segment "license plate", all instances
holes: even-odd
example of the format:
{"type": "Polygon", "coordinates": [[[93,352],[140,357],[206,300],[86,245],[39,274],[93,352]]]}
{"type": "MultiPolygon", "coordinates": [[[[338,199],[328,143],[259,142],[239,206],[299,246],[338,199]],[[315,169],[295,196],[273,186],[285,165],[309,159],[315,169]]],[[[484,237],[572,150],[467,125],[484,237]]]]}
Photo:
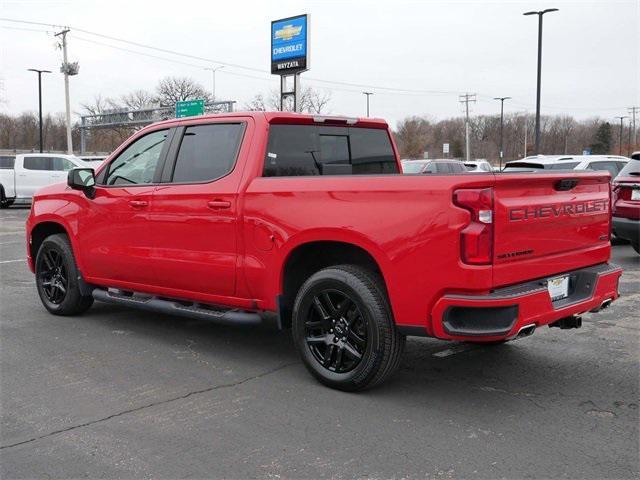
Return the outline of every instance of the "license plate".
{"type": "Polygon", "coordinates": [[[640,200],[640,189],[633,189],[631,192],[631,200],[640,200]]]}
{"type": "Polygon", "coordinates": [[[552,301],[559,300],[568,297],[569,275],[555,278],[548,280],[547,285],[549,295],[552,301]]]}

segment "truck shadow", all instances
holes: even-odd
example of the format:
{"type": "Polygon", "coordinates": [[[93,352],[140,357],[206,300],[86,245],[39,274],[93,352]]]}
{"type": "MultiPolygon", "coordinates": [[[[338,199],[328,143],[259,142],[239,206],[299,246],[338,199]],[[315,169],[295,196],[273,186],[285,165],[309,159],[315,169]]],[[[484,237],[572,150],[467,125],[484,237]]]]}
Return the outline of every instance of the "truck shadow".
{"type": "MultiPolygon", "coordinates": [[[[369,400],[417,403],[439,399],[452,406],[467,408],[474,404],[475,399],[482,398],[486,406],[503,407],[505,402],[525,401],[537,408],[538,403],[549,397],[556,398],[565,397],[578,404],[581,398],[589,398],[592,383],[616,384],[626,381],[624,370],[615,367],[603,368],[598,362],[590,336],[581,335],[580,342],[564,337],[575,333],[541,331],[528,338],[505,344],[488,346],[439,341],[435,339],[409,337],[400,369],[389,380],[379,387],[356,395],[369,400]]],[[[133,310],[117,306],[97,303],[81,321],[107,325],[114,330],[130,331],[154,344],[170,349],[182,346],[194,352],[209,364],[223,367],[240,359],[245,364],[266,365],[299,363],[299,358],[293,345],[290,332],[264,327],[228,327],[201,320],[194,320],[133,310]]],[[[331,390],[321,386],[308,374],[301,363],[290,369],[276,380],[285,388],[300,388],[329,399],[351,394],[331,390]]],[[[632,362],[631,358],[625,358],[622,349],[620,362],[632,362]]],[[[187,367],[176,374],[189,375],[187,367]]]]}

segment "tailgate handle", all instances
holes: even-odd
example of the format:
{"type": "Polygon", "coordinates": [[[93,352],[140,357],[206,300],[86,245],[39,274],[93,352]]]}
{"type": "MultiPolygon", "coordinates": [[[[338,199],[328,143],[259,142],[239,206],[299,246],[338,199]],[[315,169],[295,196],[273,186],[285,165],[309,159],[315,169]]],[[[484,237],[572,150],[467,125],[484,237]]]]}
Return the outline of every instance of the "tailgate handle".
{"type": "Polygon", "coordinates": [[[555,190],[560,191],[567,191],[572,189],[579,184],[579,180],[575,179],[563,179],[558,181],[557,181],[554,186],[555,190]]]}

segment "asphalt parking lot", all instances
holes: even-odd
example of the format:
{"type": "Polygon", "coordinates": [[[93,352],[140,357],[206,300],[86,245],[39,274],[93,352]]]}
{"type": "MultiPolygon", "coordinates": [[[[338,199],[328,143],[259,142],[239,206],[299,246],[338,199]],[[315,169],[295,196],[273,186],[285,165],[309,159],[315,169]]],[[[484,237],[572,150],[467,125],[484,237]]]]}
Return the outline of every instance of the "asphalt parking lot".
{"type": "Polygon", "coordinates": [[[184,478],[189,477],[272,478],[639,478],[639,383],[640,257],[627,245],[613,246],[613,261],[625,267],[621,285],[622,297],[603,313],[585,316],[582,330],[541,329],[530,337],[501,346],[485,347],[445,343],[430,339],[409,339],[400,371],[382,387],[359,394],[340,393],[318,385],[307,373],[295,353],[288,334],[266,329],[231,328],[96,303],[88,313],[79,317],[53,317],[40,305],[33,277],[25,264],[24,223],[29,208],[17,207],[0,211],[0,390],[1,407],[0,478],[184,478]]]}

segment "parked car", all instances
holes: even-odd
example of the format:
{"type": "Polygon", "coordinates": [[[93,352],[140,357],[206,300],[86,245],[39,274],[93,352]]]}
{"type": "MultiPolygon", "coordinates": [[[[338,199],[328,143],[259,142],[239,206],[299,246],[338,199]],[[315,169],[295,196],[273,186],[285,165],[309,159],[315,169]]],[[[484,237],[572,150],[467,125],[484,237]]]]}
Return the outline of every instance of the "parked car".
{"type": "Polygon", "coordinates": [[[31,154],[17,154],[12,161],[10,156],[0,164],[0,208],[7,208],[16,201],[31,199],[37,189],[58,182],[66,181],[68,171],[77,167],[87,167],[86,163],[74,156],[61,154],[44,154],[35,153],[31,154]]]}
{"type": "Polygon", "coordinates": [[[544,325],[566,328],[580,327],[580,313],[601,309],[617,298],[621,269],[610,263],[610,188],[607,175],[600,172],[551,173],[534,177],[528,174],[400,175],[400,163],[388,124],[382,120],[315,116],[281,112],[240,112],[170,120],[145,127],[126,141],[97,170],[82,168],[69,171],[68,185],[58,184],[38,190],[26,225],[28,265],[35,274],[37,292],[45,308],[54,315],[82,314],[95,300],[248,327],[273,319],[281,328],[292,326],[292,337],[306,367],[320,382],[335,388],[353,391],[379,384],[398,367],[407,335],[429,336],[447,340],[496,343],[529,335],[544,325]]]}
{"type": "Polygon", "coordinates": [[[402,172],[406,174],[423,174],[438,173],[443,174],[458,173],[462,173],[468,170],[462,162],[455,160],[440,159],[426,160],[406,160],[402,161],[402,172]]]}
{"type": "Polygon", "coordinates": [[[493,168],[489,162],[485,160],[474,160],[472,161],[465,161],[463,162],[468,171],[473,172],[492,172],[493,168]]]}
{"type": "Polygon", "coordinates": [[[628,240],[631,244],[636,252],[640,255],[640,152],[633,152],[631,159],[618,175],[613,183],[613,229],[616,236],[628,240]]]}
{"type": "Polygon", "coordinates": [[[551,156],[539,155],[523,158],[525,159],[507,162],[503,171],[528,171],[551,170],[562,170],[566,169],[581,170],[594,170],[598,171],[605,170],[611,174],[611,178],[615,178],[629,161],[628,157],[609,155],[557,155],[551,156]]]}

